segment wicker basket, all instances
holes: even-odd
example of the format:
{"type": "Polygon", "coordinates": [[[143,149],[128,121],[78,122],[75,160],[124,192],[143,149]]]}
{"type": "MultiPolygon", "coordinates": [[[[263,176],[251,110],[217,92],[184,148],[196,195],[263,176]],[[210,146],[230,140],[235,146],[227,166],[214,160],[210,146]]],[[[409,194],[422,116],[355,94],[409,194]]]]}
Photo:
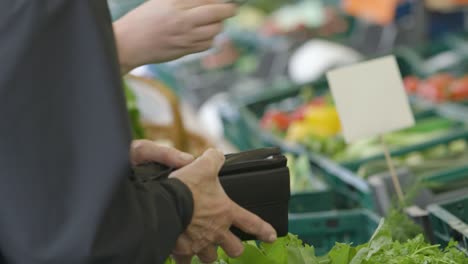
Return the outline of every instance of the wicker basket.
{"type": "MultiPolygon", "coordinates": [[[[171,142],[173,147],[192,154],[195,156],[199,156],[207,149],[213,146],[207,139],[191,131],[187,131],[184,125],[181,111],[180,102],[177,96],[166,86],[161,82],[151,79],[128,75],[125,78],[130,87],[136,95],[138,102],[143,97],[149,93],[153,93],[158,95],[166,100],[169,106],[172,117],[172,122],[169,124],[156,124],[147,120],[142,120],[143,126],[147,139],[158,141],[171,142]]],[[[157,115],[153,110],[153,115],[157,115]]]]}

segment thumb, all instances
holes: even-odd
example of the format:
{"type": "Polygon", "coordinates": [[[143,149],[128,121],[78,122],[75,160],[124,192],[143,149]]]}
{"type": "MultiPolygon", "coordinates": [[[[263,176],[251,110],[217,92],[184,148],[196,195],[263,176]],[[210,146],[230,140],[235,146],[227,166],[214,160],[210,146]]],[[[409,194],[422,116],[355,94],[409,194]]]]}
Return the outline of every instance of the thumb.
{"type": "Polygon", "coordinates": [[[158,144],[152,141],[146,140],[137,140],[132,142],[132,144],[130,152],[132,164],[135,165],[141,164],[147,162],[158,162],[171,167],[179,168],[184,166],[188,164],[193,161],[194,157],[187,153],[182,152],[176,149],[158,145],[158,144]]]}
{"type": "Polygon", "coordinates": [[[191,178],[215,176],[217,177],[221,168],[224,164],[225,158],[223,154],[219,151],[214,149],[209,149],[200,157],[188,165],[174,172],[170,176],[170,178],[174,177],[177,178],[182,179],[190,177],[191,178]]]}

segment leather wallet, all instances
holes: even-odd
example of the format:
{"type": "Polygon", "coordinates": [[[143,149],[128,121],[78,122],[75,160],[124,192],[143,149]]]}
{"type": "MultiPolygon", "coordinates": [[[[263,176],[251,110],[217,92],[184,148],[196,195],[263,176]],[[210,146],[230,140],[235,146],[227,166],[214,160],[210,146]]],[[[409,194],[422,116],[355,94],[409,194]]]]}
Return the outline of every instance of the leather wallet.
{"type": "MultiPolygon", "coordinates": [[[[264,148],[233,154],[226,155],[225,163],[219,174],[221,184],[229,197],[239,205],[255,214],[273,226],[277,232],[278,236],[285,236],[288,232],[288,206],[290,195],[290,186],[289,171],[286,165],[287,161],[286,157],[282,155],[278,148],[264,148]]],[[[157,163],[146,163],[138,166],[134,168],[134,177],[144,181],[152,181],[167,178],[174,169],[157,163]]],[[[252,240],[257,238],[249,234],[245,233],[234,227],[230,230],[242,240],[252,240]]]]}

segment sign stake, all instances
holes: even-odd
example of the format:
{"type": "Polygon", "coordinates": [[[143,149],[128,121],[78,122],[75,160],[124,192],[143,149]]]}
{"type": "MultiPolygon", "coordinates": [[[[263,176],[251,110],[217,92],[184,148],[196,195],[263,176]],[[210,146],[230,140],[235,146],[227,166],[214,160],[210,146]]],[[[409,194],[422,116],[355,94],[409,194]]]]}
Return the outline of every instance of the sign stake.
{"type": "Polygon", "coordinates": [[[397,194],[398,198],[402,204],[403,202],[404,204],[404,195],[399,178],[398,178],[394,164],[387,145],[386,143],[383,134],[382,136],[381,134],[380,139],[383,149],[387,165],[389,169],[392,178],[393,184],[397,194]]]}

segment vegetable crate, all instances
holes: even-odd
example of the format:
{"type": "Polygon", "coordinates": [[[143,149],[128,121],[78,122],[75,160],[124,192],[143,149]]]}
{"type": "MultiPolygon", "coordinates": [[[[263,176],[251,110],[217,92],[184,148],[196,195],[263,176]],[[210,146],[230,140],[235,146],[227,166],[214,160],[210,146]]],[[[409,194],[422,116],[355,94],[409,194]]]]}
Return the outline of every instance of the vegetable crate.
{"type": "Polygon", "coordinates": [[[300,213],[321,211],[325,211],[335,209],[336,197],[332,190],[325,190],[324,191],[310,192],[292,193],[289,203],[289,212],[294,213],[300,213]]]}
{"type": "Polygon", "coordinates": [[[327,187],[315,181],[322,181],[325,173],[324,170],[312,163],[308,166],[303,165],[309,161],[306,155],[299,158],[286,154],[288,157],[288,165],[290,168],[292,193],[289,204],[289,231],[295,234],[299,235],[300,239],[314,246],[318,255],[324,255],[338,242],[350,243],[357,244],[367,242],[377,225],[378,217],[370,211],[361,209],[350,209],[359,206],[351,202],[344,196],[327,187]],[[307,189],[302,189],[306,183],[313,185],[313,190],[307,189]],[[312,181],[304,181],[304,176],[311,177],[312,181]]]}
{"type": "MultiPolygon", "coordinates": [[[[271,85],[266,92],[260,93],[253,95],[246,96],[240,93],[233,95],[234,99],[231,104],[224,105],[219,109],[220,117],[222,121],[224,130],[224,136],[239,149],[244,151],[255,148],[260,148],[266,146],[280,146],[272,141],[272,136],[261,132],[258,125],[258,116],[253,115],[253,112],[262,113],[265,107],[265,102],[269,102],[276,101],[299,94],[304,88],[303,86],[296,86],[286,82],[278,82],[271,85]]],[[[324,78],[309,86],[304,86],[308,89],[317,94],[322,94],[327,91],[327,82],[324,78]]]]}
{"type": "Polygon", "coordinates": [[[453,239],[458,242],[458,247],[468,255],[468,196],[463,197],[463,198],[439,204],[435,204],[428,207],[430,214],[430,221],[432,225],[433,235],[436,242],[446,246],[452,238],[453,239]]]}
{"type": "MultiPolygon", "coordinates": [[[[306,175],[313,178],[309,184],[315,185],[315,190],[295,191],[295,184],[291,183],[291,196],[289,204],[289,212],[294,214],[301,213],[307,213],[334,210],[344,210],[362,207],[361,200],[355,197],[352,199],[348,196],[338,192],[329,186],[329,182],[325,181],[331,176],[327,176],[327,171],[316,164],[310,161],[310,170],[312,175],[306,175]],[[320,187],[320,183],[313,181],[323,181],[326,187],[320,187]]],[[[292,178],[294,174],[299,174],[300,172],[290,168],[292,178]]],[[[297,176],[296,180],[290,179],[293,181],[300,181],[299,177],[297,176]]],[[[301,182],[301,186],[305,183],[301,182]]]]}
{"type": "Polygon", "coordinates": [[[403,76],[411,75],[415,75],[419,77],[427,77],[438,72],[450,72],[457,75],[464,72],[468,65],[468,46],[463,36],[449,35],[439,41],[421,46],[417,49],[405,47],[397,48],[394,52],[401,70],[403,76]]]}
{"type": "MultiPolygon", "coordinates": [[[[309,153],[310,159],[326,170],[326,174],[329,186],[337,192],[345,196],[351,201],[357,201],[360,205],[385,215],[395,201],[395,191],[383,157],[374,157],[360,163],[348,164],[349,168],[336,163],[329,159],[313,153],[309,153]],[[366,179],[358,175],[362,169],[376,170],[366,179]]],[[[423,210],[429,202],[442,201],[459,195],[463,187],[468,188],[468,165],[464,164],[468,159],[466,155],[453,157],[453,162],[445,164],[451,157],[444,158],[439,161],[435,160],[426,164],[407,168],[403,167],[398,170],[398,174],[402,182],[406,192],[415,198],[415,204],[423,210]],[[419,186],[417,190],[409,186],[419,186]]],[[[445,155],[445,148],[459,144],[466,146],[468,142],[468,132],[464,131],[448,137],[442,138],[394,152],[393,156],[396,160],[405,159],[419,158],[418,153],[431,153],[441,150],[440,155],[445,155]]]]}
{"type": "MultiPolygon", "coordinates": [[[[368,181],[357,175],[360,167],[370,162],[380,162],[384,157],[382,152],[354,160],[337,162],[330,158],[307,149],[302,145],[288,143],[269,131],[261,129],[259,124],[261,116],[271,107],[281,105],[287,107],[291,100],[288,98],[296,97],[305,92],[311,94],[323,94],[328,88],[324,80],[312,86],[284,88],[272,91],[261,96],[238,102],[238,111],[232,110],[232,116],[236,118],[231,119],[231,123],[225,122],[225,132],[227,139],[236,139],[242,143],[240,149],[246,149],[267,146],[280,146],[283,150],[293,153],[307,153],[311,161],[326,171],[327,184],[334,190],[351,202],[372,210],[377,210],[379,201],[368,181]]],[[[443,126],[448,124],[450,131],[433,138],[420,140],[416,143],[411,143],[402,147],[392,148],[391,152],[393,157],[405,157],[415,153],[432,149],[460,139],[466,141],[468,133],[464,126],[464,124],[446,119],[435,122],[438,127],[441,122],[443,126]]],[[[425,178],[437,183],[446,184],[468,176],[468,168],[461,166],[457,166],[433,175],[429,175],[425,178]]],[[[418,121],[441,117],[434,110],[421,110],[415,109],[416,117],[418,121]]],[[[417,128],[432,131],[434,124],[417,128]]],[[[224,121],[229,119],[223,118],[224,121]]]]}
{"type": "Polygon", "coordinates": [[[331,211],[297,214],[290,214],[289,221],[289,232],[293,233],[298,235],[300,239],[309,244],[313,245],[318,255],[325,255],[337,242],[359,244],[368,242],[378,225],[379,219],[375,214],[367,210],[361,209],[355,210],[337,211],[331,211]]]}

